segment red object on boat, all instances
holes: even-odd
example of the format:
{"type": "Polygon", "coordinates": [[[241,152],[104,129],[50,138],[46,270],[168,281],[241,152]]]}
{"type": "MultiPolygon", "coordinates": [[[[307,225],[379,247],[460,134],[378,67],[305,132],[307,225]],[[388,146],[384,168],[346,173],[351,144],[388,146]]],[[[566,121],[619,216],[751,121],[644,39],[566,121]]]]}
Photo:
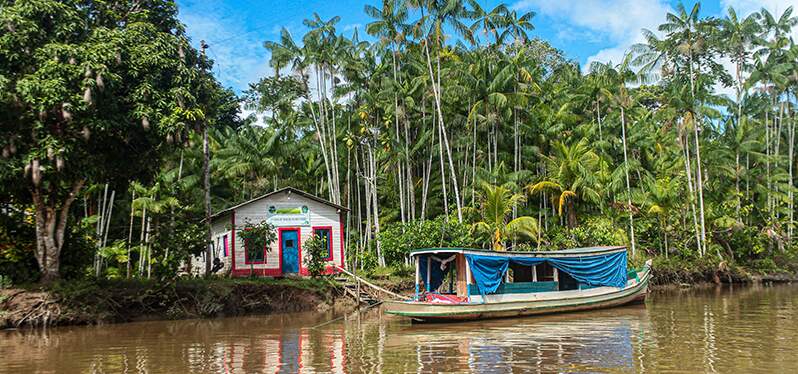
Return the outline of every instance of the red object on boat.
{"type": "Polygon", "coordinates": [[[464,302],[468,299],[466,298],[462,298],[455,295],[443,295],[435,293],[426,293],[424,297],[423,301],[431,303],[448,304],[456,304],[464,302]]]}

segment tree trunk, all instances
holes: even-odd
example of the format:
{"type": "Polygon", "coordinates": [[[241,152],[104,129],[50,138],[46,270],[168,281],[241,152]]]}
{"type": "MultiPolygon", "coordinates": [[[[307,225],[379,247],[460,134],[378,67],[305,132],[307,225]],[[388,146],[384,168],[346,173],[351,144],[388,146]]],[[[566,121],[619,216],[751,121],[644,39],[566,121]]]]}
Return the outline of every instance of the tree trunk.
{"type": "MultiPolygon", "coordinates": [[[[134,215],[135,211],[133,207],[133,203],[135,200],[136,193],[133,190],[131,200],[131,207],[129,228],[129,232],[127,244],[127,249],[126,272],[126,278],[130,279],[131,271],[131,253],[132,239],[134,219],[134,215]]],[[[181,153],[181,167],[182,165],[182,151],[181,153]]]]}
{"type": "Polygon", "coordinates": [[[692,216],[695,236],[699,254],[701,253],[701,242],[695,203],[694,191],[692,179],[692,171],[690,163],[689,136],[685,134],[683,141],[684,147],[683,149],[684,153],[684,162],[687,181],[689,194],[689,203],[692,216]]]}
{"type": "MultiPolygon", "coordinates": [[[[60,254],[63,247],[66,228],[70,208],[84,184],[86,180],[79,180],[74,182],[68,195],[59,205],[56,198],[47,198],[39,184],[35,180],[32,194],[35,211],[36,240],[37,244],[35,256],[42,274],[41,283],[49,283],[60,278],[60,254]]],[[[40,172],[34,169],[34,173],[40,172]]]]}
{"type": "Polygon", "coordinates": [[[428,42],[424,43],[427,60],[428,69],[433,83],[432,87],[438,116],[438,121],[442,134],[441,140],[442,140],[447,152],[448,158],[448,162],[453,185],[458,216],[458,221],[462,223],[462,207],[459,194],[458,181],[457,181],[450,147],[448,141],[448,137],[445,126],[441,106],[440,77],[440,71],[438,77],[438,87],[436,88],[429,50],[428,42]]]}
{"type": "Polygon", "coordinates": [[[211,276],[212,254],[211,244],[212,240],[211,225],[211,195],[210,190],[211,186],[210,181],[210,155],[208,135],[208,126],[207,123],[203,125],[203,175],[204,197],[205,219],[205,237],[206,241],[205,276],[211,276]]]}
{"type": "Polygon", "coordinates": [[[567,214],[567,218],[568,228],[575,228],[577,225],[577,214],[573,200],[573,198],[569,198],[567,203],[566,206],[568,212],[567,214]]]}
{"type": "Polygon", "coordinates": [[[632,256],[634,257],[636,253],[636,249],[633,217],[631,197],[630,178],[629,179],[628,160],[627,147],[625,125],[625,109],[621,105],[621,113],[622,135],[624,159],[625,183],[626,181],[628,207],[630,236],[631,242],[632,256]]]}

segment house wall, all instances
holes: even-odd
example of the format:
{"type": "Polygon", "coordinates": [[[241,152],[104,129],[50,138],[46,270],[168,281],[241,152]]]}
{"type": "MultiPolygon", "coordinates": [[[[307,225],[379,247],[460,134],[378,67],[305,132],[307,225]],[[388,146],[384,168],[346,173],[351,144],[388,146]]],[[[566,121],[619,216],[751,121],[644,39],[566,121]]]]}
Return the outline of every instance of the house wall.
{"type": "MultiPolygon", "coordinates": [[[[224,266],[217,274],[225,274],[231,269],[232,263],[232,234],[231,230],[232,214],[227,214],[212,221],[211,229],[214,257],[218,257],[223,262],[224,266]],[[228,249],[226,257],[224,253],[224,240],[227,240],[228,249]]],[[[193,258],[191,264],[191,269],[193,274],[204,274],[205,270],[205,253],[193,258]]]]}
{"type": "MultiPolygon", "coordinates": [[[[252,271],[255,275],[276,276],[283,276],[282,272],[279,233],[266,256],[265,263],[258,263],[251,266],[246,263],[246,253],[243,242],[238,235],[238,231],[242,230],[248,219],[252,223],[262,222],[268,218],[268,210],[271,205],[288,204],[305,205],[309,207],[310,224],[305,226],[278,226],[276,230],[294,228],[299,229],[300,275],[310,275],[304,265],[306,254],[303,250],[303,244],[312,236],[314,227],[330,227],[331,233],[333,258],[328,263],[328,273],[333,271],[332,265],[343,266],[344,262],[343,247],[342,223],[341,218],[345,212],[338,212],[337,208],[312,200],[298,194],[285,192],[277,195],[272,195],[237,208],[231,214],[215,219],[212,224],[212,230],[215,244],[218,237],[220,243],[223,236],[228,235],[230,254],[227,258],[220,256],[226,267],[219,273],[226,273],[230,271],[231,276],[249,276],[252,271]],[[235,240],[229,228],[235,222],[236,231],[235,240]]],[[[217,256],[221,253],[223,247],[215,245],[215,251],[217,256]]]]}

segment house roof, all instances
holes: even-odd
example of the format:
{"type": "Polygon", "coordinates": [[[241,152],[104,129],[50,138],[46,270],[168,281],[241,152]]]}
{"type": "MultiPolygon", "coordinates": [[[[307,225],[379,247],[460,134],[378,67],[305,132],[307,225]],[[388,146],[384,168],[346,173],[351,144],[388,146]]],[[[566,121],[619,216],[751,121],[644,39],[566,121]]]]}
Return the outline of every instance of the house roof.
{"type": "Polygon", "coordinates": [[[301,190],[291,187],[285,187],[269,193],[268,193],[222,210],[212,214],[210,218],[213,219],[226,214],[238,208],[249,204],[265,198],[285,192],[290,193],[294,193],[301,196],[320,203],[345,211],[349,211],[349,208],[331,202],[301,190]]]}

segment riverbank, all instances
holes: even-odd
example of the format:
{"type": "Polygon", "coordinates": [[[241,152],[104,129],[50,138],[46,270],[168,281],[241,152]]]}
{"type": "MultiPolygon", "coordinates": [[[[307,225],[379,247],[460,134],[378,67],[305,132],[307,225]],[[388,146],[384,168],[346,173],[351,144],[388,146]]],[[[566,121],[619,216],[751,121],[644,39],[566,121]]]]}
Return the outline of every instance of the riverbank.
{"type": "Polygon", "coordinates": [[[756,262],[744,265],[733,264],[713,258],[697,259],[690,260],[656,257],[653,262],[652,271],[653,275],[651,283],[654,286],[669,286],[673,285],[682,286],[711,283],[718,284],[737,284],[761,282],[780,283],[798,282],[798,266],[792,258],[778,263],[774,261],[762,262],[756,262]]]}
{"type": "Polygon", "coordinates": [[[38,287],[15,288],[0,290],[0,329],[18,327],[114,323],[149,320],[201,318],[307,311],[323,311],[336,308],[353,307],[352,302],[334,282],[322,279],[187,279],[168,282],[111,280],[93,281],[74,281],[55,284],[46,288],[38,287]]]}
{"type": "MultiPolygon", "coordinates": [[[[203,318],[309,311],[318,311],[350,309],[354,307],[354,302],[337,283],[330,279],[289,278],[281,279],[214,279],[184,279],[166,282],[132,280],[71,281],[55,284],[47,287],[33,286],[0,290],[0,329],[23,327],[114,323],[148,320],[167,320],[203,318]]],[[[736,283],[783,283],[798,282],[798,273],[785,268],[769,272],[712,260],[696,261],[656,258],[653,267],[652,289],[662,289],[709,284],[736,283]]],[[[381,287],[397,293],[409,294],[413,288],[413,278],[405,276],[377,276],[372,281],[381,287]]]]}

